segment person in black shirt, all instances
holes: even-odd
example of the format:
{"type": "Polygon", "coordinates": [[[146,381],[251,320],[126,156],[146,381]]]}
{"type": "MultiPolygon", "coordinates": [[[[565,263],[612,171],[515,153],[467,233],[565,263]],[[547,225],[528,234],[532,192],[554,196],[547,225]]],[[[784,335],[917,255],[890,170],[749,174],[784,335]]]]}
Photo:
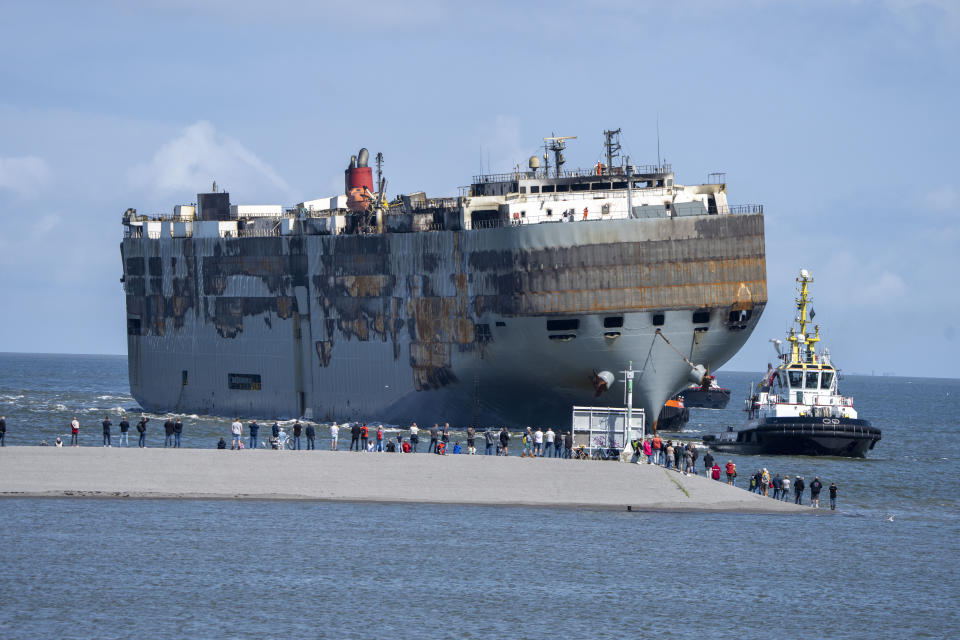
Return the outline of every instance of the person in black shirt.
{"type": "Polygon", "coordinates": [[[182,420],[178,417],[174,425],[174,435],[175,441],[174,448],[180,448],[181,444],[181,438],[183,427],[182,420]]]}
{"type": "Polygon", "coordinates": [[[315,444],[316,432],[315,428],[312,424],[308,424],[306,428],[305,433],[307,441],[307,450],[315,450],[315,444]]]}
{"type": "Polygon", "coordinates": [[[300,450],[301,448],[301,437],[303,428],[298,419],[293,426],[293,449],[300,450]]]}
{"type": "Polygon", "coordinates": [[[250,435],[249,448],[254,449],[258,448],[258,436],[259,426],[255,419],[249,423],[249,431],[250,435]]]}
{"type": "Polygon", "coordinates": [[[119,422],[120,434],[120,438],[118,446],[128,446],[128,437],[129,423],[127,420],[126,415],[123,415],[120,424],[119,422]]]}
{"type": "Polygon", "coordinates": [[[5,446],[5,442],[6,426],[5,415],[0,418],[0,446],[5,446]]]}
{"type": "Polygon", "coordinates": [[[165,441],[164,448],[169,447],[173,445],[173,440],[174,424],[172,419],[168,418],[164,423],[165,437],[165,441]]]}
{"type": "Polygon", "coordinates": [[[504,425],[499,435],[501,455],[506,456],[508,455],[508,448],[510,440],[510,434],[504,425]]]}
{"type": "Polygon", "coordinates": [[[111,427],[112,423],[109,418],[110,417],[106,415],[102,423],[103,431],[103,447],[112,447],[111,431],[111,427]]]}
{"type": "Polygon", "coordinates": [[[221,437],[217,445],[217,449],[224,450],[226,449],[226,443],[223,437],[221,437]]]}
{"type": "Polygon", "coordinates": [[[138,442],[138,446],[141,448],[145,448],[146,426],[149,419],[144,416],[142,416],[136,427],[139,435],[138,442]]]}
{"type": "Polygon", "coordinates": [[[803,476],[797,476],[794,482],[795,504],[802,504],[802,500],[803,494],[805,487],[803,476]]]}
{"type": "Polygon", "coordinates": [[[819,495],[822,489],[822,484],[818,477],[815,477],[814,481],[812,481],[810,485],[811,499],[811,506],[814,508],[819,508],[819,495]]]}
{"type": "Polygon", "coordinates": [[[361,427],[359,422],[354,422],[351,427],[351,440],[350,451],[354,451],[355,446],[357,451],[359,451],[360,441],[361,427]]]}
{"type": "Polygon", "coordinates": [[[835,510],[836,507],[837,487],[834,482],[830,484],[829,491],[830,506],[831,510],[835,510]]]}
{"type": "Polygon", "coordinates": [[[435,453],[439,439],[439,428],[436,422],[430,430],[430,442],[428,448],[428,453],[435,453]]]}

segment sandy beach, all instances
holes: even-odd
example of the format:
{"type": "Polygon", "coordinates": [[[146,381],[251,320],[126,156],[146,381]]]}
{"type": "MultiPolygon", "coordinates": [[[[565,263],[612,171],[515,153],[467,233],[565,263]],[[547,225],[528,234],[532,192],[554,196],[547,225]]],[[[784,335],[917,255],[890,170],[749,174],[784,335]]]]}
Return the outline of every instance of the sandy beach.
{"type": "Polygon", "coordinates": [[[764,513],[810,512],[805,508],[771,500],[703,477],[687,476],[655,466],[608,462],[485,456],[256,450],[250,451],[179,449],[8,447],[0,450],[0,497],[41,497],[46,496],[326,500],[436,503],[480,505],[519,505],[659,511],[698,511],[764,513]]]}

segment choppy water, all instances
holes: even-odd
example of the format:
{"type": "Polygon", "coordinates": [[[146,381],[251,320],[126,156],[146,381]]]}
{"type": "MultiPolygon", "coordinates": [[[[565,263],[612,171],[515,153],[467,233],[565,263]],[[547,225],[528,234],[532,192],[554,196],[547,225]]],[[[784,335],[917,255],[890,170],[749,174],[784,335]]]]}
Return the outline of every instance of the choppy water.
{"type": "MultiPolygon", "coordinates": [[[[960,380],[847,377],[841,390],[855,397],[859,412],[883,430],[883,439],[867,460],[733,456],[742,473],[757,467],[838,482],[841,512],[834,517],[691,514],[633,514],[583,510],[272,502],[28,499],[0,499],[3,545],[0,549],[0,638],[179,637],[610,637],[664,635],[683,638],[723,635],[740,638],[854,638],[955,637],[960,618],[955,602],[960,594],[960,478],[953,463],[959,446],[960,380]]],[[[0,354],[0,412],[8,417],[8,447],[52,440],[75,414],[81,420],[84,445],[99,445],[102,413],[140,412],[128,391],[124,358],[97,356],[35,356],[0,354]]],[[[690,437],[741,422],[740,406],[752,375],[721,372],[720,381],[735,391],[729,408],[720,412],[694,411],[688,431],[690,437]]],[[[186,417],[184,445],[210,447],[227,430],[227,419],[186,417]]],[[[162,420],[151,422],[151,444],[162,445],[162,420]]]]}

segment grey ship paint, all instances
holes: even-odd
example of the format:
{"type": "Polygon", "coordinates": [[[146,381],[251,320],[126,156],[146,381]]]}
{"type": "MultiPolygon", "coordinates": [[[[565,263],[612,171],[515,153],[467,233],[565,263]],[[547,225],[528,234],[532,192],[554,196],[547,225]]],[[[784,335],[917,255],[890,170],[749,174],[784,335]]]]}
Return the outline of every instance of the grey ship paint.
{"type": "Polygon", "coordinates": [[[530,171],[475,177],[468,194],[457,198],[427,199],[423,193],[404,196],[387,206],[378,189],[351,184],[352,173],[366,166],[365,149],[347,170],[347,195],[304,203],[292,208],[231,206],[228,193],[199,194],[197,207],[179,206],[172,217],[124,216],[125,236],[121,246],[126,294],[130,386],[133,395],[146,410],[268,417],[304,416],[319,420],[380,420],[391,423],[567,424],[572,404],[620,404],[620,384],[598,396],[596,371],[622,371],[630,360],[638,371],[634,400],[654,417],[667,398],[689,382],[692,363],[716,370],[742,347],[759,318],[767,300],[762,207],[728,207],[725,184],[675,186],[669,165],[640,167],[601,165],[590,171],[562,172],[562,154],[552,172],[531,157],[530,171]]]}

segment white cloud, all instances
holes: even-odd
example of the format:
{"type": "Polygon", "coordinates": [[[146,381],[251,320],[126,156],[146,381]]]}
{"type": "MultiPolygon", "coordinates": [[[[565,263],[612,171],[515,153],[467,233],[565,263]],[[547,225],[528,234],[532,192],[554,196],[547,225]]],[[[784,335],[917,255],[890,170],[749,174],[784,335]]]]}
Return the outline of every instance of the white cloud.
{"type": "Polygon", "coordinates": [[[478,133],[480,149],[482,154],[483,172],[489,171],[495,173],[512,171],[518,164],[521,170],[525,170],[527,166],[527,158],[530,154],[523,143],[520,122],[516,116],[498,115],[493,122],[487,123],[481,127],[478,133]]]}
{"type": "Polygon", "coordinates": [[[906,282],[902,276],[892,271],[880,262],[868,262],[856,259],[851,253],[839,252],[833,256],[820,271],[818,279],[823,287],[819,293],[820,297],[832,307],[840,309],[845,306],[862,307],[888,307],[892,301],[901,301],[909,292],[906,282]]]}
{"type": "Polygon", "coordinates": [[[273,193],[274,197],[289,198],[291,193],[289,185],[276,173],[272,167],[234,139],[218,133],[209,122],[200,121],[185,128],[178,137],[164,144],[158,149],[149,163],[133,166],[128,175],[133,188],[151,189],[162,194],[178,192],[195,193],[209,188],[214,180],[218,182],[218,188],[232,189],[249,193],[273,193]]]}
{"type": "Polygon", "coordinates": [[[36,194],[49,180],[51,173],[46,162],[42,158],[34,156],[24,156],[22,157],[0,157],[0,190],[8,190],[25,197],[36,194]]]}

